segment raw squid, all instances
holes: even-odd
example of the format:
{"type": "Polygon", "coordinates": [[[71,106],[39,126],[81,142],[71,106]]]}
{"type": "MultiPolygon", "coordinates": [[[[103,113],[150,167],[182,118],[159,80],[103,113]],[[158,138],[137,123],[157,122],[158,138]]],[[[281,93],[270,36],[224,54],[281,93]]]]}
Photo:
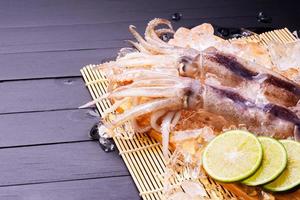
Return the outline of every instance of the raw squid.
{"type": "Polygon", "coordinates": [[[133,76],[142,78],[146,78],[150,76],[154,76],[159,77],[160,74],[165,74],[185,76],[208,81],[216,81],[225,86],[233,87],[248,98],[252,98],[255,101],[267,101],[284,106],[291,107],[295,106],[300,98],[300,86],[296,83],[287,79],[285,77],[255,63],[238,57],[232,54],[222,52],[214,48],[209,48],[203,51],[199,51],[191,48],[186,48],[173,46],[161,40],[158,36],[154,29],[158,25],[163,24],[167,25],[170,29],[162,29],[171,32],[173,31],[169,21],[160,19],[155,19],[150,22],[145,33],[145,40],[138,34],[132,26],[129,28],[138,41],[137,45],[143,47],[141,52],[137,52],[128,54],[123,57],[111,62],[102,64],[99,68],[105,70],[108,75],[114,74],[111,80],[119,81],[134,80],[133,76]],[[141,69],[146,69],[150,71],[142,71],[141,69]],[[138,73],[144,73],[140,77],[138,73]],[[155,76],[152,71],[155,71],[155,76]]]}
{"type": "MultiPolygon", "coordinates": [[[[179,111],[184,109],[189,110],[204,110],[214,114],[222,116],[233,125],[246,124],[248,129],[258,134],[267,135],[277,138],[286,138],[295,135],[298,139],[299,135],[298,126],[300,125],[300,121],[295,113],[285,107],[270,103],[256,102],[246,98],[230,88],[217,85],[204,84],[197,80],[185,77],[173,77],[174,82],[169,84],[169,86],[159,84],[158,80],[156,86],[140,87],[133,85],[121,86],[109,94],[108,98],[145,97],[151,98],[151,99],[119,115],[111,124],[114,127],[132,118],[136,118],[147,113],[154,113],[160,111],[159,116],[153,118],[157,119],[167,113],[168,118],[173,118],[174,111],[179,111]],[[162,109],[165,113],[160,113],[162,109]],[[168,116],[169,112],[173,114],[168,116]]],[[[164,81],[169,79],[161,79],[164,81]]],[[[168,124],[172,123],[169,120],[168,124]]],[[[155,130],[158,128],[154,126],[155,130]]]]}
{"type": "MultiPolygon", "coordinates": [[[[300,85],[254,62],[249,61],[232,54],[220,51],[215,48],[210,48],[200,51],[192,48],[175,46],[160,39],[160,35],[167,33],[175,33],[169,21],[161,19],[155,19],[149,22],[145,32],[145,39],[136,31],[134,25],[128,28],[138,42],[129,41],[138,51],[121,52],[116,60],[102,64],[95,69],[104,71],[109,82],[109,89],[107,94],[92,102],[85,105],[87,106],[107,98],[116,102],[108,112],[112,112],[124,104],[132,105],[122,113],[117,114],[115,118],[109,122],[105,122],[101,132],[113,133],[114,129],[128,121],[132,123],[137,132],[148,131],[150,127],[162,133],[164,155],[166,155],[169,141],[169,133],[181,126],[180,117],[185,111],[195,113],[204,113],[204,115],[221,116],[226,125],[233,125],[237,127],[242,124],[246,125],[247,129],[257,134],[266,135],[278,138],[284,138],[293,137],[298,140],[300,136],[299,128],[300,122],[296,110],[300,95],[300,85]],[[159,25],[164,25],[168,28],[154,29],[159,25]],[[144,121],[142,125],[138,121],[144,121]],[[142,118],[147,120],[138,120],[142,118]]],[[[214,128],[219,124],[211,124],[214,128]]]]}

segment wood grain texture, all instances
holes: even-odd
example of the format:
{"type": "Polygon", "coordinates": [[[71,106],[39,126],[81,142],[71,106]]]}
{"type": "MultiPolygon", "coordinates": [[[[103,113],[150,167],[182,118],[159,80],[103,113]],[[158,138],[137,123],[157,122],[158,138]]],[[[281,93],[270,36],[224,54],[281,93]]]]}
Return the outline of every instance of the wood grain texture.
{"type": "Polygon", "coordinates": [[[99,119],[91,114],[92,110],[88,110],[66,110],[46,112],[23,113],[3,115],[0,115],[0,148],[12,146],[33,145],[65,142],[69,142],[89,140],[89,133],[90,129],[99,119]]]}
{"type": "MultiPolygon", "coordinates": [[[[128,30],[128,26],[132,24],[136,25],[139,31],[143,34],[146,25],[150,19],[161,16],[154,15],[147,20],[141,21],[115,22],[111,23],[83,24],[58,26],[15,28],[5,28],[1,29],[0,46],[0,53],[32,52],[39,51],[77,50],[87,49],[108,48],[124,46],[123,40],[131,39],[132,37],[128,30]]],[[[212,18],[183,19],[178,22],[173,22],[175,29],[181,26],[188,27],[192,27],[206,22],[228,27],[256,27],[258,26],[278,28],[287,26],[293,28],[300,26],[299,22],[292,23],[291,21],[287,22],[287,18],[282,16],[274,16],[272,24],[262,24],[258,22],[255,15],[251,16],[232,16],[212,18]]],[[[296,22],[299,16],[294,18],[296,22]]]]}
{"type": "Polygon", "coordinates": [[[277,0],[257,0],[253,1],[243,0],[238,1],[234,0],[229,0],[225,1],[219,0],[212,1],[208,0],[203,0],[200,2],[197,0],[189,0],[185,1],[175,0],[171,2],[167,0],[156,1],[150,0],[146,0],[142,5],[139,0],[115,1],[101,1],[93,0],[87,2],[83,0],[54,0],[50,2],[45,0],[33,0],[21,1],[13,0],[8,2],[4,1],[0,1],[0,7],[6,9],[2,11],[3,18],[0,19],[0,27],[18,27],[41,26],[80,24],[85,24],[111,22],[130,21],[147,20],[156,17],[162,17],[169,18],[171,13],[180,11],[184,13],[184,17],[188,19],[193,17],[202,18],[234,16],[257,15],[257,11],[264,11],[270,14],[275,15],[281,14],[283,9],[285,11],[284,16],[297,15],[293,12],[288,12],[295,9],[295,1],[289,0],[284,2],[277,0]],[[277,9],[279,5],[281,9],[277,9]]]}
{"type": "Polygon", "coordinates": [[[108,200],[136,200],[140,199],[137,191],[135,187],[132,183],[131,177],[127,176],[123,177],[115,177],[100,179],[94,179],[60,182],[48,183],[29,185],[25,185],[5,187],[0,187],[0,199],[11,200],[60,200],[64,199],[81,200],[99,200],[103,199],[108,200]]]}
{"type": "Polygon", "coordinates": [[[54,0],[50,2],[45,0],[38,1],[34,0],[20,1],[14,0],[8,2],[4,1],[0,2],[0,7],[7,8],[2,12],[6,17],[0,19],[0,27],[17,27],[40,26],[62,25],[79,24],[85,24],[110,22],[146,20],[154,17],[165,17],[169,18],[171,13],[178,11],[185,12],[187,9],[189,12],[184,13],[185,18],[195,17],[193,13],[193,9],[197,9],[197,17],[217,17],[234,16],[256,14],[250,11],[258,11],[254,9],[264,8],[272,6],[271,2],[275,2],[270,0],[258,1],[241,1],[229,0],[225,1],[219,0],[212,2],[208,0],[203,0],[200,2],[197,0],[191,0],[185,1],[175,0],[171,2],[167,0],[158,1],[148,0],[145,1],[141,4],[139,0],[115,1],[102,1],[66,0],[54,0]],[[236,9],[243,7],[247,8],[249,9],[236,9]],[[223,12],[219,12],[221,7],[223,12]]]}
{"type": "Polygon", "coordinates": [[[93,63],[100,63],[104,59],[111,57],[117,54],[118,49],[113,48],[107,49],[90,50],[80,51],[68,51],[46,52],[25,53],[9,54],[0,54],[0,65],[1,67],[0,80],[10,80],[23,79],[53,77],[80,76],[79,70],[85,65],[93,63]]]}
{"type": "MultiPolygon", "coordinates": [[[[74,25],[54,26],[38,27],[16,28],[9,28],[1,29],[0,46],[0,53],[32,52],[38,51],[42,51],[75,50],[105,48],[120,47],[124,46],[124,40],[132,38],[132,37],[128,30],[128,26],[132,24],[136,25],[139,31],[143,32],[148,21],[138,22],[122,22],[95,24],[82,24],[74,25]]],[[[182,20],[179,22],[174,24],[175,27],[182,26],[191,26],[195,24],[193,21],[187,20],[182,20]]],[[[202,23],[198,19],[196,24],[202,23]]]]}
{"type": "Polygon", "coordinates": [[[116,152],[108,154],[102,151],[97,142],[90,141],[87,134],[91,126],[97,119],[89,114],[89,110],[73,110],[91,99],[81,78],[67,78],[71,76],[79,76],[79,70],[83,65],[91,63],[99,63],[103,59],[114,57],[118,48],[125,46],[123,40],[132,38],[128,31],[128,25],[134,24],[142,34],[149,19],[156,17],[169,18],[175,12],[183,13],[183,19],[178,22],[173,22],[175,28],[182,26],[191,27],[206,22],[229,27],[250,27],[259,26],[299,28],[300,22],[295,1],[263,0],[226,0],[201,0],[175,1],[162,0],[158,1],[148,0],[142,3],[138,0],[116,1],[97,0],[26,0],[22,1],[11,0],[9,1],[0,1],[0,65],[1,69],[0,80],[0,91],[2,95],[0,99],[0,157],[1,161],[0,170],[0,199],[45,200],[68,199],[139,199],[138,194],[125,166],[116,152]],[[259,11],[263,11],[273,16],[273,23],[268,24],[257,23],[256,16],[259,11]],[[106,177],[123,175],[127,177],[106,177]],[[37,80],[23,80],[33,78],[37,80]]]}
{"type": "Polygon", "coordinates": [[[85,85],[81,78],[64,78],[62,79],[46,79],[38,80],[16,81],[12,81],[4,82],[0,83],[0,93],[3,94],[0,99],[0,113],[23,112],[36,111],[72,108],[76,108],[81,105],[91,100],[88,92],[85,87],[85,85]]]}
{"type": "Polygon", "coordinates": [[[94,141],[84,142],[64,144],[47,145],[15,148],[6,148],[0,150],[0,158],[2,161],[0,167],[1,177],[0,182],[0,186],[35,183],[70,180],[89,178],[96,178],[112,176],[128,175],[128,171],[124,165],[122,159],[118,156],[118,152],[106,153],[100,149],[98,142],[94,141]]]}

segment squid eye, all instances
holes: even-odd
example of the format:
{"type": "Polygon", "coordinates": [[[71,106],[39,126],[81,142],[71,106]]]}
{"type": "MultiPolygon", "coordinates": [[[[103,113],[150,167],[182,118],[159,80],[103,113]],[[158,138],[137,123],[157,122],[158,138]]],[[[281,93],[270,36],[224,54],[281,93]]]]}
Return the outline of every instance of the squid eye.
{"type": "Polygon", "coordinates": [[[185,76],[191,77],[195,76],[195,75],[198,71],[198,67],[197,63],[193,62],[193,60],[191,58],[187,57],[181,57],[180,61],[179,62],[179,69],[180,75],[185,76]]]}
{"type": "Polygon", "coordinates": [[[188,70],[188,66],[189,62],[186,58],[182,57],[179,62],[179,68],[180,74],[185,76],[188,70]]]}

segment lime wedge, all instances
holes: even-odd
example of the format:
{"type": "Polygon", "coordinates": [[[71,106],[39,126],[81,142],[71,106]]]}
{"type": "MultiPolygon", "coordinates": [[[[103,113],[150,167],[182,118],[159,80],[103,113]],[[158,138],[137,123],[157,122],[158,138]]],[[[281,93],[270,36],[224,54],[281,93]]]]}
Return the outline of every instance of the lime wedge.
{"type": "Polygon", "coordinates": [[[241,182],[243,183],[250,186],[255,186],[265,184],[275,179],[282,173],[285,168],[287,164],[287,154],[285,149],[283,145],[278,141],[272,138],[268,137],[258,137],[263,149],[263,158],[262,163],[259,169],[249,178],[241,182]]]}
{"type": "Polygon", "coordinates": [[[261,163],[263,154],[261,145],[258,139],[252,134],[246,131],[238,130],[233,130],[224,133],[218,136],[211,141],[206,148],[203,153],[203,166],[207,173],[213,178],[219,181],[224,182],[233,182],[242,180],[250,176],[257,170],[261,163]]]}
{"type": "Polygon", "coordinates": [[[272,191],[277,192],[289,190],[299,185],[300,183],[300,156],[299,158],[300,152],[300,143],[297,142],[292,140],[281,140],[280,142],[283,144],[287,152],[288,158],[288,163],[286,168],[281,175],[272,182],[268,184],[263,186],[263,188],[272,191]]]}

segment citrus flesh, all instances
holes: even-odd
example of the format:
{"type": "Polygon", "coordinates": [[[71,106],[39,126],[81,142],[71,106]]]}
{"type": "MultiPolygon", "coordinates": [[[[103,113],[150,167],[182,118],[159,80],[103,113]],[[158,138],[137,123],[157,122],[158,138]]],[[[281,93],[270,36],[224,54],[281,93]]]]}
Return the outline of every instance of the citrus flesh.
{"type": "Polygon", "coordinates": [[[288,161],[286,169],[284,170],[280,176],[270,183],[267,184],[263,186],[263,188],[271,191],[278,192],[289,190],[299,185],[300,183],[300,156],[299,158],[300,150],[300,143],[295,141],[289,140],[280,140],[280,141],[284,146],[287,152],[288,157],[288,161]]]}
{"type": "Polygon", "coordinates": [[[257,170],[261,163],[263,154],[262,147],[258,139],[252,134],[246,131],[240,130],[232,130],[219,135],[210,142],[204,151],[202,159],[204,168],[208,174],[213,178],[219,181],[224,182],[233,182],[242,180],[250,176],[257,170]]]}
{"type": "Polygon", "coordinates": [[[243,183],[250,186],[255,186],[265,184],[277,178],[284,170],[287,164],[287,154],[285,149],[283,145],[278,141],[272,138],[268,137],[258,137],[263,149],[263,158],[261,166],[258,169],[251,177],[241,182],[243,183]]]}

